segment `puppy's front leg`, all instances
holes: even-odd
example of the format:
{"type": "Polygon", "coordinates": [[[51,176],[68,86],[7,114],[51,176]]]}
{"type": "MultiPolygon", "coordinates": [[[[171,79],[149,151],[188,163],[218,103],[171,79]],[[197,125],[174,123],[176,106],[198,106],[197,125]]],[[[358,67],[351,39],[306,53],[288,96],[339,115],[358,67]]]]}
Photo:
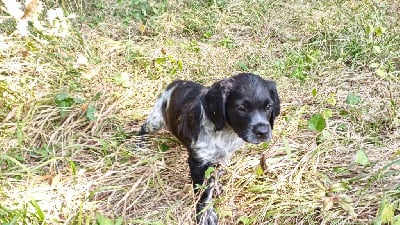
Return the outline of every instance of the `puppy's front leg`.
{"type": "MultiPolygon", "coordinates": [[[[214,182],[214,177],[211,177],[206,183],[206,187],[201,196],[199,201],[196,206],[196,214],[197,214],[196,218],[198,225],[218,225],[218,217],[214,210],[212,206],[208,205],[211,201],[215,183],[214,182]]],[[[214,165],[210,164],[205,164],[205,165],[201,162],[196,161],[193,157],[189,157],[189,163],[191,175],[192,180],[195,193],[197,193],[200,191],[199,186],[202,186],[204,183],[206,169],[214,165]]]]}

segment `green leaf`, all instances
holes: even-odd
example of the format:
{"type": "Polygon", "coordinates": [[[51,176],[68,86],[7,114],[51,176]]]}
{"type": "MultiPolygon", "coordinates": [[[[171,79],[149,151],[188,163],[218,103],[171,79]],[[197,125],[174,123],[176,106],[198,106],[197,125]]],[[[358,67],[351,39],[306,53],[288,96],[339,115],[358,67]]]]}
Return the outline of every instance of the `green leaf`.
{"type": "Polygon", "coordinates": [[[337,101],[336,96],[336,94],[335,93],[331,93],[327,99],[326,100],[327,103],[333,106],[335,106],[337,101]]]}
{"type": "Polygon", "coordinates": [[[306,58],[309,62],[317,63],[318,62],[317,59],[312,55],[308,54],[307,53],[306,58]]]}
{"type": "Polygon", "coordinates": [[[312,90],[312,96],[315,98],[317,95],[317,90],[318,89],[314,88],[312,90]]]}
{"type": "Polygon", "coordinates": [[[361,97],[357,95],[351,93],[349,94],[348,94],[345,102],[348,104],[353,105],[358,105],[361,101],[361,97]]]}
{"type": "Polygon", "coordinates": [[[292,77],[298,79],[302,82],[304,82],[307,76],[307,75],[304,70],[303,67],[304,66],[297,66],[297,68],[292,71],[291,76],[292,77]]]}
{"type": "Polygon", "coordinates": [[[372,24],[368,24],[366,28],[366,32],[367,34],[371,34],[374,30],[374,28],[372,24]]]}
{"type": "Polygon", "coordinates": [[[87,109],[86,113],[86,117],[90,120],[93,121],[97,119],[97,117],[95,115],[96,109],[94,105],[90,104],[87,109]]]}
{"type": "Polygon", "coordinates": [[[76,175],[77,173],[77,171],[75,163],[71,160],[69,160],[70,168],[71,166],[71,171],[72,175],[76,175]]]}
{"type": "Polygon", "coordinates": [[[320,132],[326,128],[326,121],[320,113],[313,115],[310,119],[307,124],[309,129],[313,131],[317,131],[320,132]]]}
{"type": "Polygon", "coordinates": [[[333,113],[331,109],[325,109],[324,111],[323,109],[322,115],[324,119],[328,119],[332,117],[333,115],[333,113]]]}
{"type": "Polygon", "coordinates": [[[96,217],[96,224],[99,225],[109,225],[110,223],[110,222],[107,218],[100,214],[97,214],[96,217]]]}
{"type": "Polygon", "coordinates": [[[339,174],[345,174],[349,173],[349,169],[345,167],[336,166],[338,167],[333,167],[333,169],[332,169],[334,173],[339,174]]]}
{"type": "Polygon", "coordinates": [[[195,184],[195,188],[193,189],[199,190],[203,190],[207,189],[207,185],[205,185],[195,184]]]}
{"type": "Polygon", "coordinates": [[[213,167],[208,167],[206,171],[205,172],[205,179],[209,179],[211,176],[211,175],[215,170],[215,168],[213,167]]]}
{"type": "Polygon", "coordinates": [[[391,158],[394,159],[398,157],[399,155],[400,157],[400,149],[398,149],[392,156],[391,158]]]}
{"type": "Polygon", "coordinates": [[[361,165],[366,166],[370,165],[370,161],[366,153],[362,150],[358,150],[356,154],[356,157],[355,162],[361,165]]]}
{"type": "Polygon", "coordinates": [[[240,216],[238,220],[238,224],[249,225],[254,223],[255,217],[241,216],[240,216]]]}
{"type": "Polygon", "coordinates": [[[386,71],[380,68],[379,68],[375,70],[376,74],[377,75],[382,78],[385,78],[387,75],[386,71]]]}
{"type": "Polygon", "coordinates": [[[155,59],[155,62],[158,64],[165,64],[167,60],[166,57],[159,57],[155,59]]]}
{"type": "Polygon", "coordinates": [[[339,115],[344,116],[350,115],[349,114],[349,112],[345,110],[340,110],[339,113],[339,115]]]}
{"type": "Polygon", "coordinates": [[[207,32],[203,33],[203,37],[208,39],[212,37],[213,34],[212,31],[205,31],[207,32]]]}
{"type": "Polygon", "coordinates": [[[237,65],[240,69],[245,71],[249,70],[249,68],[246,64],[242,62],[238,62],[237,65]]]}
{"type": "Polygon", "coordinates": [[[61,94],[57,94],[55,98],[57,102],[58,101],[62,101],[67,98],[68,98],[68,94],[66,93],[59,93],[61,94]]]}
{"type": "Polygon", "coordinates": [[[183,69],[183,61],[181,60],[177,60],[177,63],[178,69],[182,71],[183,69]]]}
{"type": "Polygon", "coordinates": [[[114,225],[122,225],[123,223],[123,216],[122,218],[121,216],[116,219],[118,220],[115,220],[114,225]]]}
{"type": "Polygon", "coordinates": [[[100,98],[103,93],[100,91],[99,92],[98,91],[92,99],[92,101],[96,101],[100,99],[100,98]]]}
{"type": "Polygon", "coordinates": [[[254,185],[250,186],[248,190],[253,193],[261,193],[269,191],[273,191],[274,190],[271,186],[265,185],[254,185]]]}
{"type": "Polygon", "coordinates": [[[45,215],[42,210],[38,204],[36,200],[32,199],[30,202],[33,207],[35,208],[37,215],[38,218],[40,222],[43,222],[45,218],[45,215]]]}
{"type": "Polygon", "coordinates": [[[383,199],[381,203],[380,207],[377,213],[377,217],[374,224],[391,224],[394,218],[394,206],[389,202],[385,199],[383,199]]]}
{"type": "Polygon", "coordinates": [[[255,171],[257,176],[260,176],[264,174],[264,172],[261,166],[259,165],[257,166],[255,171]]]}
{"type": "Polygon", "coordinates": [[[394,208],[391,204],[387,203],[386,203],[383,208],[381,214],[382,217],[382,221],[383,223],[387,223],[391,222],[394,216],[394,208]]]}
{"type": "Polygon", "coordinates": [[[261,145],[263,149],[268,149],[270,144],[270,142],[263,142],[261,145]]]}
{"type": "Polygon", "coordinates": [[[159,143],[158,148],[159,151],[164,152],[168,151],[170,148],[167,144],[163,143],[159,143]]]}
{"type": "Polygon", "coordinates": [[[67,101],[63,101],[65,100],[58,102],[58,107],[63,108],[67,108],[71,106],[72,105],[71,102],[67,101]]]}
{"type": "Polygon", "coordinates": [[[67,113],[66,108],[68,108],[72,106],[75,102],[75,100],[73,98],[69,97],[67,93],[60,93],[55,96],[55,101],[60,110],[61,115],[63,116],[67,113]]]}
{"type": "Polygon", "coordinates": [[[386,32],[386,28],[384,27],[375,27],[375,29],[374,30],[376,35],[379,36],[380,36],[386,32]]]}
{"type": "Polygon", "coordinates": [[[55,101],[60,111],[61,116],[63,117],[67,115],[68,114],[68,110],[75,102],[73,98],[68,97],[68,94],[64,93],[63,93],[56,95],[55,100],[55,101]]]}

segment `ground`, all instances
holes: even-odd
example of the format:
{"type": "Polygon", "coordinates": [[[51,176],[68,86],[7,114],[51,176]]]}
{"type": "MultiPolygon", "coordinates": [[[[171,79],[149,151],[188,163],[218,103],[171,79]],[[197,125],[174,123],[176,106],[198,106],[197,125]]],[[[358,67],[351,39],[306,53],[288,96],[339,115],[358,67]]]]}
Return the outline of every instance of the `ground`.
{"type": "Polygon", "coordinates": [[[9,0],[0,3],[0,222],[6,224],[194,224],[196,198],[193,193],[186,160],[187,152],[167,130],[151,136],[142,147],[136,144],[141,141],[135,135],[158,96],[168,83],[176,79],[188,79],[207,85],[240,72],[251,72],[276,81],[282,104],[282,112],[275,124],[272,142],[258,145],[246,145],[235,153],[229,164],[224,166],[226,172],[219,182],[224,184],[224,191],[213,203],[223,224],[400,224],[400,3],[394,0],[332,1],[285,1],[251,0],[159,1],[122,0],[41,2],[33,0],[23,4],[9,0]]]}

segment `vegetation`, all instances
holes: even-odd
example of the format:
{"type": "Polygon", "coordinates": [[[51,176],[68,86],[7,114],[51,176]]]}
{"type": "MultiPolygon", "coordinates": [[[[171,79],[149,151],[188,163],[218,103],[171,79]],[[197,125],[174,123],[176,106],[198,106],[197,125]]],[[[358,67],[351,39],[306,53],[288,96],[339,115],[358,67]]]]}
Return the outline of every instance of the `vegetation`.
{"type": "Polygon", "coordinates": [[[333,1],[208,0],[198,1],[135,0],[101,1],[44,1],[32,0],[22,4],[13,0],[1,0],[0,18],[0,224],[193,224],[196,198],[192,193],[184,148],[167,132],[153,136],[144,147],[140,147],[134,134],[150,110],[155,100],[166,84],[177,78],[193,80],[207,85],[241,71],[253,72],[277,82],[282,104],[282,113],[276,122],[273,142],[257,145],[247,145],[237,152],[229,164],[225,166],[224,191],[214,203],[223,224],[400,224],[400,4],[397,0],[333,1]]]}

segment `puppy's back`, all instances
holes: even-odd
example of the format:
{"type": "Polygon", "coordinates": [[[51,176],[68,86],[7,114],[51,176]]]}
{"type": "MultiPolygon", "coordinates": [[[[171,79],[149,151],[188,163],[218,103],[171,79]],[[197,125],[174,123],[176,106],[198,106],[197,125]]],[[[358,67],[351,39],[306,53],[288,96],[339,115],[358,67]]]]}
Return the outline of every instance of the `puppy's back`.
{"type": "Polygon", "coordinates": [[[163,111],[163,115],[166,123],[166,128],[171,132],[189,149],[193,140],[197,139],[200,128],[200,120],[202,119],[201,104],[201,96],[204,86],[194,82],[189,81],[177,80],[172,83],[168,86],[166,90],[167,92],[172,90],[170,98],[167,101],[163,111]]]}

